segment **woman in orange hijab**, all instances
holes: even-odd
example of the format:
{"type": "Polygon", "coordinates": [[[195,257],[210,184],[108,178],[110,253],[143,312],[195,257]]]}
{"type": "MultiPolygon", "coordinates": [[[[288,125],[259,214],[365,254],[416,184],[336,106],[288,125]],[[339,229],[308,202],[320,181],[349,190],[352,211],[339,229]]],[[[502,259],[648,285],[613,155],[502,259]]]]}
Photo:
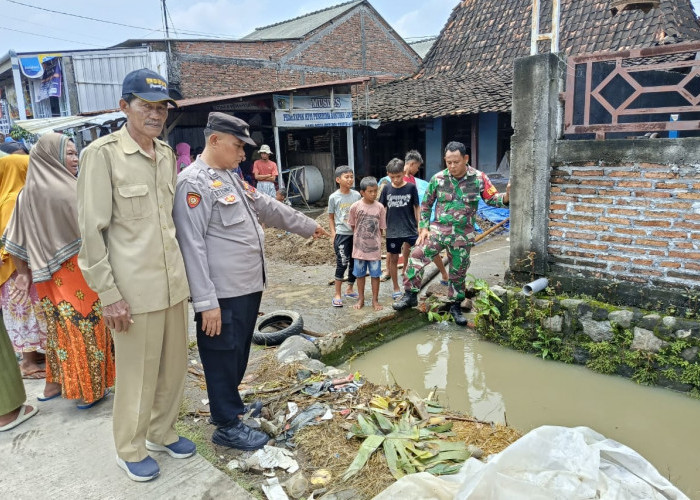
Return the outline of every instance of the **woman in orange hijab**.
{"type": "MultiPolygon", "coordinates": [[[[15,281],[18,275],[9,255],[3,249],[0,253],[1,262],[0,269],[0,305],[2,309],[4,323],[15,352],[22,354],[20,369],[23,377],[37,379],[45,377],[45,369],[40,365],[44,357],[41,353],[46,349],[47,326],[43,309],[39,301],[36,289],[32,284],[29,291],[29,297],[22,301],[14,301],[10,297],[15,287],[15,281]]],[[[16,142],[9,145],[16,145],[11,154],[0,158],[0,232],[4,232],[13,212],[18,194],[24,185],[27,173],[29,158],[24,149],[16,142]]]]}

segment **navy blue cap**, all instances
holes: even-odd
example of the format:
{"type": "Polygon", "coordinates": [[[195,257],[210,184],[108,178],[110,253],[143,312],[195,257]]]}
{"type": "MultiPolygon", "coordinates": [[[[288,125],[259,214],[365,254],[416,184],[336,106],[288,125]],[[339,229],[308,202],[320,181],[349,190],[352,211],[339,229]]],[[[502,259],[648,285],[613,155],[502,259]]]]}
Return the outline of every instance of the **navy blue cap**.
{"type": "Polygon", "coordinates": [[[132,94],[139,98],[149,102],[159,102],[166,101],[171,103],[177,108],[176,102],[169,95],[167,85],[167,81],[160,74],[148,69],[144,68],[128,73],[124,79],[122,89],[122,96],[132,94]]]}

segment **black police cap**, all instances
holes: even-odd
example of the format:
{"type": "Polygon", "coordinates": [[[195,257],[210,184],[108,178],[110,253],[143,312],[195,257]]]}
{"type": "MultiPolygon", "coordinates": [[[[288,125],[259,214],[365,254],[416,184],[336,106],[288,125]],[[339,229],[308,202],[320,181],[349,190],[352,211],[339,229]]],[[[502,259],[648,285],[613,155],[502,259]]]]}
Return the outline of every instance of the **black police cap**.
{"type": "Polygon", "coordinates": [[[241,119],[221,112],[211,112],[208,116],[207,128],[212,129],[210,130],[231,134],[248,144],[256,146],[255,142],[251,137],[248,123],[241,119]]]}

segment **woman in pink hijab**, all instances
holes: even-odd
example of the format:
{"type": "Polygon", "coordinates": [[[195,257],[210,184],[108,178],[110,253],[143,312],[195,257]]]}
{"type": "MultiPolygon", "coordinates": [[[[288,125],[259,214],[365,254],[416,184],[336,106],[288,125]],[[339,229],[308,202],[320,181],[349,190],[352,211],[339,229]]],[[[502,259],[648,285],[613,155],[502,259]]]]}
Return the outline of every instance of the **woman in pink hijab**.
{"type": "Polygon", "coordinates": [[[176,162],[177,172],[180,173],[185,167],[189,166],[191,162],[190,155],[190,144],[183,142],[177,144],[175,150],[176,150],[177,158],[176,162]]]}

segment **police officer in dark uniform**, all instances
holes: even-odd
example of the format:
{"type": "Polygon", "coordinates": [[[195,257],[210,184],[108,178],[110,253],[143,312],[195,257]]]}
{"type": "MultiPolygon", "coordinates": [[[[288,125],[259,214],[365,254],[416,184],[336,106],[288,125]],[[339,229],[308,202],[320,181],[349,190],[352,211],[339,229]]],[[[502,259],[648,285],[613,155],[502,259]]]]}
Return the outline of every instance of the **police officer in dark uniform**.
{"type": "Polygon", "coordinates": [[[250,135],[248,124],[240,119],[223,113],[212,112],[204,132],[206,145],[202,155],[178,176],[173,213],[179,243],[183,254],[195,315],[199,353],[203,364],[210,403],[212,423],[218,426],[212,437],[213,443],[244,450],[253,450],[263,447],[268,440],[268,436],[243,424],[239,418],[245,411],[238,389],[247,365],[251,342],[266,278],[264,254],[264,233],[259,222],[307,237],[316,237],[327,234],[315,221],[272,197],[262,194],[231,172],[245,159],[244,144],[256,146],[250,135]]]}

